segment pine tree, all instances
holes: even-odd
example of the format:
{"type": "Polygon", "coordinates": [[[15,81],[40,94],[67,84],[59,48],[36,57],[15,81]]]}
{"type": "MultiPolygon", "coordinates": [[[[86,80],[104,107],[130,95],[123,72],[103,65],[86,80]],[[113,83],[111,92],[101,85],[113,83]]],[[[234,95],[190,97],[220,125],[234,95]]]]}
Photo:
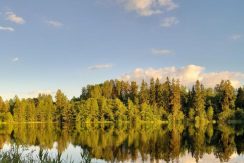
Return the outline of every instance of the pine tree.
{"type": "Polygon", "coordinates": [[[239,89],[238,87],[237,94],[236,103],[236,107],[239,108],[244,109],[244,88],[240,87],[239,89]]]}
{"type": "Polygon", "coordinates": [[[131,84],[131,89],[130,98],[133,102],[134,104],[138,104],[138,86],[136,82],[134,81],[132,81],[131,84]]]}
{"type": "Polygon", "coordinates": [[[181,110],[181,100],[180,89],[180,85],[178,79],[175,83],[174,78],[172,81],[170,93],[170,111],[172,115],[172,120],[174,121],[178,120],[182,120],[183,117],[182,116],[183,114],[181,110]]]}
{"type": "Polygon", "coordinates": [[[16,96],[15,95],[14,101],[14,105],[13,109],[14,119],[16,122],[24,122],[25,120],[25,109],[23,105],[24,105],[24,101],[21,102],[19,98],[16,96]]]}
{"type": "Polygon", "coordinates": [[[218,85],[217,85],[215,89],[217,94],[216,96],[217,100],[216,100],[219,110],[218,108],[219,114],[218,119],[222,121],[224,121],[228,119],[232,116],[233,116],[235,108],[235,101],[236,97],[235,95],[235,91],[229,80],[225,81],[220,81],[222,82],[218,85]]]}
{"type": "Polygon", "coordinates": [[[165,82],[162,85],[162,91],[160,91],[159,96],[160,96],[159,99],[161,99],[160,102],[160,106],[164,108],[166,110],[168,111],[166,112],[170,112],[170,103],[171,87],[171,83],[168,77],[165,82]]]}
{"type": "Polygon", "coordinates": [[[195,85],[193,86],[192,91],[193,100],[192,103],[192,107],[195,111],[195,115],[199,117],[201,117],[201,119],[202,119],[206,118],[205,105],[205,96],[204,91],[205,93],[203,86],[199,81],[200,80],[197,80],[195,85]]]}
{"type": "Polygon", "coordinates": [[[93,121],[91,122],[98,121],[99,117],[98,118],[99,108],[98,104],[97,99],[93,98],[91,98],[87,100],[86,105],[87,108],[89,112],[89,115],[87,121],[93,121]]]}
{"type": "Polygon", "coordinates": [[[117,121],[126,121],[127,119],[127,114],[128,116],[127,111],[127,109],[125,105],[118,99],[115,99],[113,103],[113,108],[114,120],[117,121]]]}
{"type": "Polygon", "coordinates": [[[155,100],[157,104],[158,107],[160,107],[160,102],[162,98],[162,87],[158,78],[157,77],[155,84],[155,100]]]}
{"type": "Polygon", "coordinates": [[[5,112],[4,107],[5,109],[4,105],[5,105],[3,100],[1,96],[0,97],[0,113],[4,113],[5,112]]]}
{"type": "Polygon", "coordinates": [[[212,106],[209,106],[207,112],[207,116],[209,121],[212,121],[213,120],[214,110],[212,106]]]}
{"type": "Polygon", "coordinates": [[[109,81],[105,81],[103,84],[102,89],[102,95],[106,98],[108,99],[112,97],[113,85],[113,83],[109,81]]]}
{"type": "Polygon", "coordinates": [[[144,103],[148,103],[148,90],[147,83],[143,80],[141,84],[141,86],[139,94],[140,104],[144,103]]]}
{"type": "Polygon", "coordinates": [[[121,81],[117,80],[115,80],[115,84],[113,88],[113,93],[114,91],[113,95],[113,99],[117,98],[122,99],[121,96],[121,89],[122,85],[121,87],[121,81]]]}
{"type": "Polygon", "coordinates": [[[69,108],[69,102],[67,98],[62,92],[61,90],[58,90],[55,97],[56,99],[56,120],[61,123],[66,121],[67,119],[67,118],[66,114],[69,108]]]}
{"type": "Polygon", "coordinates": [[[155,85],[154,80],[152,77],[150,81],[149,97],[149,101],[150,105],[155,105],[156,103],[156,96],[155,98],[156,94],[155,85]]]}
{"type": "Polygon", "coordinates": [[[35,104],[33,100],[32,99],[28,99],[27,102],[25,112],[25,117],[27,122],[32,122],[36,121],[36,114],[35,110],[36,112],[35,105],[35,104]]]}

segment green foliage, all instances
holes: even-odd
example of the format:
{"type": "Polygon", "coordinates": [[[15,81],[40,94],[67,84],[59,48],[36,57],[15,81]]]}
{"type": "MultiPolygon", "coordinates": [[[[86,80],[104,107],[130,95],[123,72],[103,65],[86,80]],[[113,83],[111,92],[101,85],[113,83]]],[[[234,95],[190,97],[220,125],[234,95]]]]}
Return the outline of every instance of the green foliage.
{"type": "Polygon", "coordinates": [[[147,83],[143,80],[141,84],[141,86],[139,94],[140,104],[144,103],[148,103],[149,94],[148,91],[148,87],[147,83]]]}
{"type": "Polygon", "coordinates": [[[212,106],[209,106],[207,112],[207,117],[209,121],[212,121],[213,119],[214,114],[214,110],[212,106]]]}
{"type": "Polygon", "coordinates": [[[195,115],[195,111],[192,107],[191,109],[190,107],[188,115],[189,120],[193,121],[195,118],[194,119],[195,115]]]}
{"type": "Polygon", "coordinates": [[[198,80],[197,80],[195,85],[193,86],[192,93],[193,98],[192,101],[192,107],[193,107],[195,111],[195,115],[202,118],[205,118],[206,115],[205,110],[205,97],[203,85],[202,86],[198,80]]]}
{"type": "Polygon", "coordinates": [[[56,121],[57,121],[61,123],[66,121],[68,120],[67,117],[68,117],[67,114],[68,116],[67,112],[69,111],[70,107],[68,99],[61,90],[58,90],[56,93],[56,97],[55,95],[56,101],[56,113],[55,111],[56,119],[55,117],[56,121]]]}
{"type": "MultiPolygon", "coordinates": [[[[229,162],[233,155],[243,155],[243,129],[241,133],[240,130],[244,127],[231,126],[219,123],[214,127],[212,123],[204,124],[196,120],[197,126],[194,122],[188,124],[171,121],[167,124],[158,124],[154,122],[148,123],[131,123],[109,124],[103,123],[97,124],[93,123],[77,125],[75,126],[67,124],[60,126],[56,124],[41,123],[35,124],[18,124],[0,125],[1,130],[0,137],[0,147],[7,143],[7,148],[5,147],[0,152],[0,162],[13,163],[18,162],[23,163],[27,162],[47,163],[92,162],[103,160],[105,162],[137,162],[142,160],[145,162],[174,162],[176,159],[180,161],[187,155],[191,156],[194,162],[199,162],[204,156],[210,154],[216,156],[215,160],[222,162],[229,162]],[[72,144],[75,147],[69,149],[72,144]],[[69,155],[66,157],[67,151],[69,155]]],[[[147,107],[149,103],[144,106],[147,107]]]]}
{"type": "Polygon", "coordinates": [[[239,108],[236,109],[238,110],[236,110],[234,119],[236,120],[240,120],[240,121],[244,122],[244,110],[239,108]]]}
{"type": "Polygon", "coordinates": [[[14,120],[18,122],[24,122],[25,120],[25,106],[26,102],[24,99],[22,103],[19,98],[16,96],[14,99],[14,106],[13,110],[14,116],[14,120]]]}
{"type": "Polygon", "coordinates": [[[243,114],[244,92],[243,88],[239,88],[236,93],[230,81],[223,81],[213,89],[209,88],[205,89],[201,83],[197,80],[191,91],[180,84],[179,80],[175,81],[174,78],[171,82],[168,77],[163,83],[158,79],[154,80],[152,77],[149,84],[143,80],[140,86],[134,81],[131,82],[115,80],[106,81],[100,84],[90,85],[82,88],[82,93],[79,98],[73,97],[70,101],[61,90],[57,90],[54,102],[51,95],[40,94],[37,98],[21,99],[17,97],[8,101],[4,101],[0,96],[0,122],[42,122],[73,123],[111,122],[126,121],[132,122],[145,121],[173,121],[178,123],[186,118],[191,122],[199,123],[213,122],[217,119],[220,121],[227,121],[234,118],[243,119],[243,114]],[[235,104],[241,109],[236,110],[235,104]]]}
{"type": "Polygon", "coordinates": [[[155,105],[156,103],[156,92],[154,79],[152,78],[150,81],[149,96],[149,101],[150,105],[155,105]]]}
{"type": "Polygon", "coordinates": [[[170,120],[175,121],[179,121],[183,120],[184,116],[182,110],[181,104],[180,85],[179,81],[176,81],[176,83],[173,79],[170,92],[170,111],[172,115],[172,119],[170,120]]]}
{"type": "Polygon", "coordinates": [[[238,88],[237,94],[236,103],[235,103],[237,108],[241,108],[244,109],[244,87],[239,87],[241,88],[238,88]]]}
{"type": "Polygon", "coordinates": [[[220,110],[223,111],[234,110],[235,108],[235,101],[236,97],[235,95],[235,91],[229,80],[225,81],[223,81],[215,87],[216,93],[217,103],[219,107],[220,110]]]}

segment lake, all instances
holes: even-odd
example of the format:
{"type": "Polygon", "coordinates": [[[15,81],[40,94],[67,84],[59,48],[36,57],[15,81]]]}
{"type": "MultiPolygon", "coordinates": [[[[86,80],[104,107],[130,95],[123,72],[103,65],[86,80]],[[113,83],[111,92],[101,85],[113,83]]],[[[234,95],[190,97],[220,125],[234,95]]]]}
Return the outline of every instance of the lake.
{"type": "Polygon", "coordinates": [[[151,123],[139,124],[118,124],[114,125],[110,124],[95,124],[67,125],[59,126],[55,124],[40,123],[38,124],[18,124],[0,125],[0,148],[1,146],[0,157],[3,162],[17,162],[21,160],[24,162],[111,162],[176,162],[185,163],[204,162],[208,163],[223,162],[240,163],[244,162],[244,129],[243,124],[232,125],[222,124],[210,124],[203,126],[196,126],[193,124],[155,124],[151,123]]]}

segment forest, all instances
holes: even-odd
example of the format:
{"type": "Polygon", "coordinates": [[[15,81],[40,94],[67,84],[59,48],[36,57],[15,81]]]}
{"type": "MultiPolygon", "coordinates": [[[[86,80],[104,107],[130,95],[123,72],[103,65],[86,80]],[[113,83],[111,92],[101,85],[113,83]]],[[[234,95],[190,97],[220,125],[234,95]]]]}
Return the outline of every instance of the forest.
{"type": "Polygon", "coordinates": [[[17,95],[12,99],[4,101],[0,96],[0,123],[42,122],[59,123],[89,123],[106,122],[110,123],[119,122],[162,122],[167,123],[187,121],[199,124],[206,124],[210,122],[231,122],[233,121],[242,122],[244,118],[244,86],[236,89],[232,86],[230,80],[222,81],[213,88],[205,88],[201,81],[196,81],[192,88],[181,85],[179,80],[176,80],[167,78],[163,83],[158,79],[151,79],[149,83],[143,81],[139,84],[134,81],[131,82],[116,80],[105,81],[104,83],[92,85],[88,85],[82,89],[80,97],[73,97],[70,101],[67,97],[61,90],[56,91],[55,100],[49,94],[39,94],[37,98],[20,99],[17,95]]]}

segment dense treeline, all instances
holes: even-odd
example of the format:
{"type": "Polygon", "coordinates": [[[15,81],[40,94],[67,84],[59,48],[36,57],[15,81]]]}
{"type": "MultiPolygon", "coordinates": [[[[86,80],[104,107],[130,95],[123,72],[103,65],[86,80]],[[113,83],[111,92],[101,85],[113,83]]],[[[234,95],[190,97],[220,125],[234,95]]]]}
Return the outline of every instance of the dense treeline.
{"type": "Polygon", "coordinates": [[[129,82],[114,80],[106,81],[102,84],[90,85],[82,89],[81,96],[70,100],[58,89],[54,101],[51,95],[40,94],[37,98],[19,99],[17,96],[13,99],[5,101],[0,97],[0,122],[57,122],[61,123],[96,122],[103,122],[108,121],[112,122],[127,121],[135,122],[138,121],[159,121],[178,122],[184,119],[201,124],[209,122],[213,120],[224,121],[235,119],[244,120],[244,88],[241,87],[236,90],[232,86],[230,81],[222,81],[213,88],[206,88],[198,81],[193,85],[192,90],[182,86],[178,80],[169,80],[167,77],[166,81],[162,82],[158,79],[151,79],[149,84],[143,80],[139,86],[135,81],[129,82]]]}

